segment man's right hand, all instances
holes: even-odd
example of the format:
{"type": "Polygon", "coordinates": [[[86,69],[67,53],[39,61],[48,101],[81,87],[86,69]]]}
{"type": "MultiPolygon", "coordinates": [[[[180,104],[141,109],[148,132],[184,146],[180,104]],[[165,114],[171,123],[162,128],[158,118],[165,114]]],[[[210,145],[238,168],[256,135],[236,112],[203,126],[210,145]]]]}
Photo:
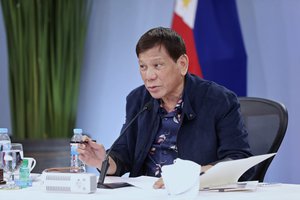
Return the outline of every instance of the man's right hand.
{"type": "MultiPolygon", "coordinates": [[[[88,137],[87,136],[83,136],[83,143],[79,145],[78,151],[79,155],[79,159],[85,163],[87,165],[98,168],[100,171],[102,164],[102,163],[105,159],[106,155],[106,152],[104,146],[93,141],[88,137]]],[[[116,165],[113,159],[109,158],[109,162],[110,166],[107,173],[110,174],[114,174],[116,170],[116,165]]]]}
{"type": "Polygon", "coordinates": [[[79,154],[79,159],[89,166],[95,167],[101,169],[101,166],[104,159],[105,159],[106,153],[104,146],[102,144],[98,144],[90,139],[89,137],[85,136],[83,136],[83,139],[84,143],[80,144],[78,150],[77,150],[79,154]]]}

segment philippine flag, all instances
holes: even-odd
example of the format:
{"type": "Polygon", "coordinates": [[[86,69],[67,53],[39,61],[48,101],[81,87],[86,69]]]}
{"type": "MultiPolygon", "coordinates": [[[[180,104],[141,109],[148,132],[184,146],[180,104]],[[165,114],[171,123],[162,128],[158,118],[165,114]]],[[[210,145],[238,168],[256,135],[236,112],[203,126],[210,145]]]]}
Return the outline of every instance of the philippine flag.
{"type": "Polygon", "coordinates": [[[176,3],[173,17],[172,28],[182,36],[186,44],[187,52],[190,60],[189,69],[190,72],[206,79],[214,81],[234,91],[239,96],[246,96],[247,86],[247,58],[244,46],[238,18],[235,0],[176,0],[176,3]]]}

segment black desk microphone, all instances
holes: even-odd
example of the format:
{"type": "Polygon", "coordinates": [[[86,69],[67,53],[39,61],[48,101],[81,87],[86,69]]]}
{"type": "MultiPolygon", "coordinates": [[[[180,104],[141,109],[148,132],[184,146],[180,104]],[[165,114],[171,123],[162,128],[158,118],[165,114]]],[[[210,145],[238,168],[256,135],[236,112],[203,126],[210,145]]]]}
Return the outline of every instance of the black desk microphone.
{"type": "Polygon", "coordinates": [[[101,172],[98,180],[97,187],[98,188],[108,188],[106,189],[112,188],[121,187],[126,185],[126,183],[116,183],[116,187],[113,186],[113,184],[104,184],[104,180],[106,176],[108,168],[109,168],[109,156],[111,151],[115,145],[120,139],[131,125],[141,113],[147,110],[149,110],[148,111],[152,109],[153,103],[149,101],[144,106],[131,120],[128,124],[121,132],[119,136],[111,146],[111,147],[106,154],[106,156],[103,162],[102,161],[101,172]]]}

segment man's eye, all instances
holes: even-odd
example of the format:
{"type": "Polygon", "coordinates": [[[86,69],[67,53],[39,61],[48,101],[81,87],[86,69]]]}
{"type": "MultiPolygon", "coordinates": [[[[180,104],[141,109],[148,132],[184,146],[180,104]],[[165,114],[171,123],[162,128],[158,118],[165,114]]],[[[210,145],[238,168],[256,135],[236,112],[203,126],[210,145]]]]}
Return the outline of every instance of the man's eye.
{"type": "Polygon", "coordinates": [[[155,64],[155,66],[154,64],[155,68],[161,68],[162,66],[162,64],[155,64]]]}
{"type": "Polygon", "coordinates": [[[140,70],[146,70],[146,66],[144,65],[140,65],[140,70]]]}

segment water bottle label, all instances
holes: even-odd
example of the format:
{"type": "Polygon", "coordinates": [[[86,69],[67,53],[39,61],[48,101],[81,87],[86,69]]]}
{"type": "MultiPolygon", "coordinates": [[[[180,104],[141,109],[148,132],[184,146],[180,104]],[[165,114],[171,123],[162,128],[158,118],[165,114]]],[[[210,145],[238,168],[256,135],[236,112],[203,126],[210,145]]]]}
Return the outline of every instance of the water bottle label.
{"type": "Polygon", "coordinates": [[[71,146],[71,155],[78,155],[77,148],[78,148],[78,144],[74,143],[70,144],[71,146]]]}
{"type": "Polygon", "coordinates": [[[20,172],[19,175],[19,179],[25,181],[29,181],[30,179],[30,172],[28,167],[21,167],[19,171],[20,172]]]}

